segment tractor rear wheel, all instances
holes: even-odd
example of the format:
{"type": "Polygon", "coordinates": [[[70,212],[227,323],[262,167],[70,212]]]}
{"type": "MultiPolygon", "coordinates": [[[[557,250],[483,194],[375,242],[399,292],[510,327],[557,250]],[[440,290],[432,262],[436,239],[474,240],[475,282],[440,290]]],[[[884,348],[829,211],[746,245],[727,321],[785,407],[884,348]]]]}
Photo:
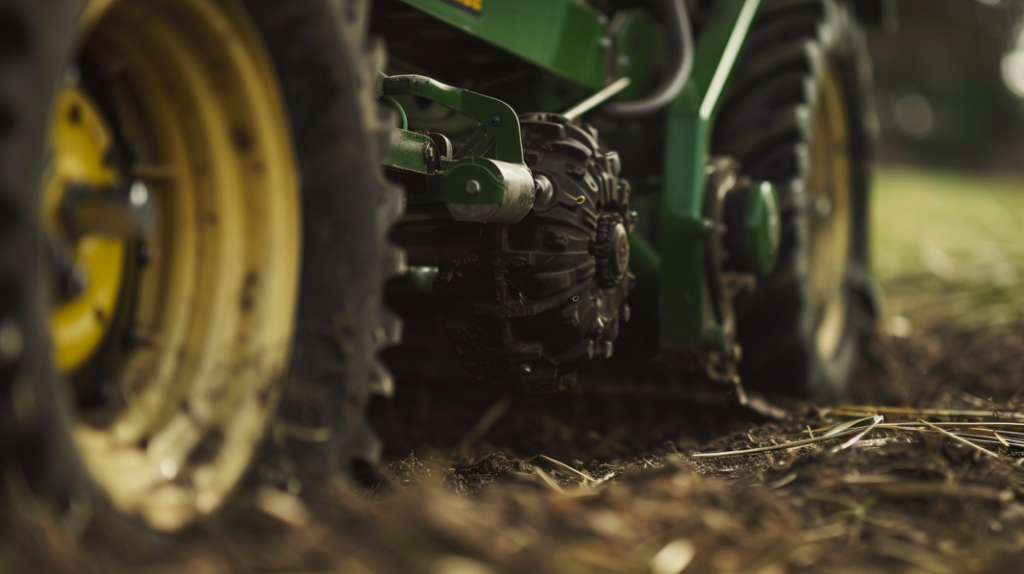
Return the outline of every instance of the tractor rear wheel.
{"type": "Polygon", "coordinates": [[[398,330],[380,312],[385,223],[397,215],[398,203],[385,189],[377,167],[388,135],[373,98],[382,49],[365,41],[366,2],[240,0],[12,0],[0,6],[0,334],[0,462],[6,475],[63,506],[74,493],[93,494],[157,530],[175,531],[223,507],[249,469],[271,425],[280,444],[315,442],[334,464],[374,447],[362,432],[362,413],[376,368],[374,351],[398,330]],[[288,416],[273,423],[282,395],[288,416]]]}
{"type": "Polygon", "coordinates": [[[748,388],[764,392],[813,397],[828,402],[845,396],[864,327],[874,312],[873,296],[867,276],[868,212],[871,155],[876,122],[870,99],[870,67],[863,36],[847,4],[825,0],[766,0],[749,36],[715,128],[712,151],[739,159],[747,176],[775,183],[780,195],[782,234],[777,266],[754,293],[737,298],[738,338],[743,348],[741,375],[748,388]]]}

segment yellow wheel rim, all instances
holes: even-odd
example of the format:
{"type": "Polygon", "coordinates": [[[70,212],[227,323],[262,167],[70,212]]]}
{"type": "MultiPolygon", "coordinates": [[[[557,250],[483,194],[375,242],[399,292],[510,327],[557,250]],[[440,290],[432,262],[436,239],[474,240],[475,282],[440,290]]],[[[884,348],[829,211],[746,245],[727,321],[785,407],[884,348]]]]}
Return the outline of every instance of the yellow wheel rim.
{"type": "MultiPolygon", "coordinates": [[[[74,243],[71,255],[78,269],[86,278],[83,291],[54,310],[50,317],[55,366],[62,372],[70,373],[83,365],[98,349],[109,329],[118,305],[124,268],[125,246],[122,241],[96,236],[87,236],[74,243]]],[[[60,207],[64,192],[72,183],[85,183],[97,187],[114,184],[118,175],[103,159],[114,142],[108,126],[91,100],[80,89],[66,88],[59,94],[51,124],[50,140],[53,158],[46,174],[43,195],[45,224],[52,232],[60,228],[60,207]]]]}
{"type": "MultiPolygon", "coordinates": [[[[57,101],[50,131],[54,160],[42,197],[47,228],[59,227],[52,215],[67,179],[107,184],[121,178],[146,182],[157,217],[145,240],[152,254],[149,264],[138,274],[135,295],[127,302],[118,289],[81,295],[92,305],[127,305],[138,343],[105,369],[110,396],[100,406],[81,407],[73,435],[88,472],[121,511],[142,516],[155,529],[176,530],[220,508],[247,469],[275,408],[290,352],[300,257],[300,217],[298,177],[284,108],[272,65],[248,16],[230,0],[95,0],[88,4],[80,23],[82,66],[102,66],[109,79],[107,91],[124,138],[138,151],[130,173],[119,174],[96,161],[97,150],[107,151],[111,134],[107,128],[93,130],[91,138],[72,146],[60,118],[71,100],[89,103],[79,87],[69,87],[57,101]],[[59,166],[79,162],[92,168],[73,172],[59,166]]],[[[67,373],[93,358],[110,325],[104,325],[71,344],[68,334],[73,301],[54,308],[52,324],[56,366],[67,373]]],[[[89,235],[74,245],[76,264],[88,267],[89,282],[120,284],[126,254],[123,243],[89,235]]],[[[88,113],[98,117],[102,114],[91,104],[88,113]]]]}
{"type": "Polygon", "coordinates": [[[810,278],[811,302],[815,320],[815,341],[820,356],[827,359],[835,356],[841,342],[846,320],[846,299],[843,286],[850,253],[851,237],[852,182],[847,108],[838,79],[831,70],[823,79],[813,123],[809,185],[810,209],[810,278]]]}

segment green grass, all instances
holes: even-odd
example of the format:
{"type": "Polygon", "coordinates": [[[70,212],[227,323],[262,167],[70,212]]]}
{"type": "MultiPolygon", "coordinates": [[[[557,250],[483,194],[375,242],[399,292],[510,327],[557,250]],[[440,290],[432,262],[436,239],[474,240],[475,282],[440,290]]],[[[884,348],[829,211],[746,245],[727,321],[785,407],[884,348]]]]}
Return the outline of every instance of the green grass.
{"type": "Polygon", "coordinates": [[[970,323],[1000,323],[1015,320],[1024,314],[1024,178],[1009,178],[909,168],[884,168],[877,173],[873,198],[872,223],[873,272],[888,297],[887,316],[903,315],[919,325],[952,320],[970,323]]]}

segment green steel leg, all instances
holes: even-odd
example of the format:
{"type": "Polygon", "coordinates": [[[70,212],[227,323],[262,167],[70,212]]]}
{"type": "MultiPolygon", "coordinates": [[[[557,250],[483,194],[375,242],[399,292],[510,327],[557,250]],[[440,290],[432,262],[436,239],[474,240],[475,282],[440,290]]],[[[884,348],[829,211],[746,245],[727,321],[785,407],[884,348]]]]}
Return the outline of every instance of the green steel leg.
{"type": "Polygon", "coordinates": [[[703,213],[703,191],[712,124],[725,88],[759,6],[761,0],[721,0],[705,26],[696,51],[697,57],[689,83],[668,113],[660,231],[661,267],[660,290],[660,342],[663,352],[715,346],[721,339],[721,331],[710,318],[704,274],[704,239],[713,228],[713,223],[705,220],[703,213]]]}

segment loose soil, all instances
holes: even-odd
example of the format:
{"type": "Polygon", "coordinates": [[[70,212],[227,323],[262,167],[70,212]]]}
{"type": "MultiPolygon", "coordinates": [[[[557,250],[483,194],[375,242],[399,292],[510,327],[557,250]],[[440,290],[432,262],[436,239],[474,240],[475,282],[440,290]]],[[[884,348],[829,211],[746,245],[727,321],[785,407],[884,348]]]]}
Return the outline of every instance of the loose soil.
{"type": "MultiPolygon", "coordinates": [[[[441,398],[417,388],[374,410],[378,428],[392,446],[388,453],[391,462],[369,487],[353,487],[337,479],[299,497],[267,486],[250,486],[219,520],[175,538],[144,534],[100,508],[74,509],[66,523],[54,523],[51,511],[6,502],[7,543],[0,542],[0,572],[152,573],[291,572],[565,573],[582,572],[752,572],[771,574],[790,572],[1011,572],[1020,567],[1016,555],[1024,546],[1024,461],[1019,450],[997,445],[995,457],[940,434],[910,434],[876,430],[849,448],[837,449],[846,437],[801,447],[737,456],[695,460],[690,453],[761,447],[805,438],[835,423],[813,404],[787,404],[787,417],[774,421],[732,405],[714,392],[700,397],[648,387],[629,393],[599,386],[567,395],[526,399],[449,388],[441,398]]],[[[855,385],[855,404],[983,411],[987,420],[1005,420],[1024,409],[1024,323],[995,327],[941,327],[900,339],[881,332],[870,336],[855,385]]]]}

